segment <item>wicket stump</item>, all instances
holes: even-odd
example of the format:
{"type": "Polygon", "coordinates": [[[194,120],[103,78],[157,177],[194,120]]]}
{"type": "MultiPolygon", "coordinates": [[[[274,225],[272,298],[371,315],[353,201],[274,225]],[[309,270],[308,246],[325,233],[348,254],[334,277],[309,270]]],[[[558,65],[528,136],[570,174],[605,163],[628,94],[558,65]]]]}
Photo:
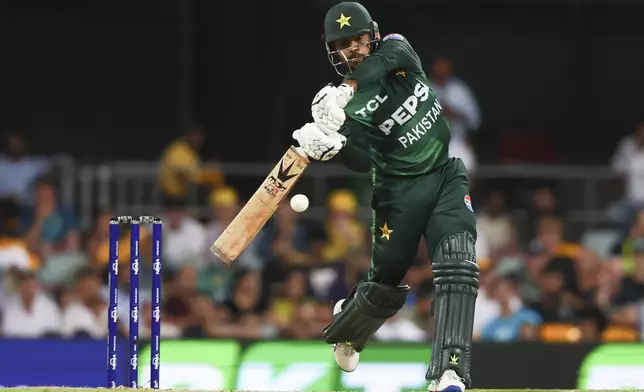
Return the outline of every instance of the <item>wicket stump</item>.
{"type": "Polygon", "coordinates": [[[117,369],[118,311],[118,277],[119,261],[118,257],[119,241],[119,224],[125,223],[130,225],[130,254],[129,343],[129,361],[128,386],[132,388],[138,388],[138,369],[139,311],[139,288],[140,228],[141,224],[152,224],[152,287],[150,343],[151,347],[150,370],[150,383],[152,389],[159,389],[161,306],[162,265],[161,260],[162,223],[160,219],[149,216],[134,217],[128,216],[121,216],[110,219],[109,242],[109,290],[110,294],[108,328],[108,388],[117,388],[117,369]]]}

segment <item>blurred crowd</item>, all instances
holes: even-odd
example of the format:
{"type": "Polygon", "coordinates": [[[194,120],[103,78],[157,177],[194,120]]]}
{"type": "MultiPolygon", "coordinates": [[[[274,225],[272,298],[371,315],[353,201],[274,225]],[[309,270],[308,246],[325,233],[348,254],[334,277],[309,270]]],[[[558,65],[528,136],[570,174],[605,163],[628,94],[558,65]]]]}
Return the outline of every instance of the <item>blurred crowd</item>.
{"type": "MultiPolygon", "coordinates": [[[[160,163],[160,182],[164,183],[163,230],[163,337],[222,337],[246,339],[316,339],[330,319],[333,303],[346,296],[368,271],[371,233],[368,223],[358,219],[359,201],[351,191],[338,188],[328,195],[324,221],[305,221],[285,203],[230,268],[212,254],[208,248],[244,204],[235,189],[226,185],[222,173],[201,171],[197,151],[201,132],[192,130],[167,148],[160,163]],[[188,182],[207,185],[211,215],[204,220],[191,216],[182,197],[188,182]]],[[[554,192],[546,187],[534,191],[533,202],[518,211],[508,209],[503,192],[494,190],[476,207],[478,222],[477,259],[482,271],[474,328],[475,339],[490,341],[543,340],[553,341],[640,340],[644,305],[644,212],[636,212],[628,229],[602,252],[596,244],[565,239],[565,224],[554,192]]],[[[107,333],[107,279],[109,219],[118,211],[102,211],[96,216],[91,230],[80,230],[73,209],[61,202],[46,162],[27,156],[20,135],[13,135],[0,162],[0,189],[3,194],[0,245],[0,335],[9,337],[72,336],[104,337],[107,333]]],[[[377,332],[375,340],[426,341],[431,335],[432,275],[430,258],[421,242],[418,255],[404,282],[414,287],[403,310],[377,332]]],[[[129,310],[129,230],[126,224],[120,229],[119,256],[119,323],[122,334],[127,334],[129,310]]],[[[141,235],[141,267],[142,338],[149,334],[150,228],[144,226],[141,235]]]]}
{"type": "MultiPolygon", "coordinates": [[[[163,193],[161,217],[163,221],[163,283],[162,338],[211,337],[250,339],[318,339],[324,326],[330,322],[333,304],[348,295],[369,269],[372,234],[368,222],[359,218],[359,198],[349,189],[336,189],[328,194],[323,220],[305,220],[285,203],[230,268],[216,258],[208,248],[246,202],[226,181],[224,172],[203,168],[198,152],[205,136],[202,127],[194,126],[163,150],[159,164],[159,183],[163,193]],[[195,186],[205,190],[203,201],[209,205],[209,216],[193,216],[186,200],[187,191],[195,186]]],[[[608,212],[619,225],[617,234],[588,233],[582,238],[568,238],[565,218],[554,190],[545,186],[534,190],[530,203],[510,209],[502,190],[492,190],[473,204],[478,218],[477,262],[481,268],[481,284],[475,315],[474,335],[477,340],[502,342],[524,340],[568,342],[597,341],[640,341],[644,335],[644,217],[641,176],[634,175],[644,158],[644,124],[620,144],[613,165],[627,177],[627,195],[608,212]]],[[[121,211],[99,211],[89,231],[81,228],[74,207],[63,203],[56,185],[54,168],[48,160],[30,156],[22,134],[9,133],[0,160],[0,336],[34,338],[43,336],[62,337],[86,336],[100,338],[107,335],[109,219],[121,211]]],[[[427,341],[432,335],[431,320],[433,287],[430,257],[421,241],[416,261],[403,282],[413,286],[405,307],[376,333],[375,339],[385,341],[427,341]]],[[[451,61],[438,57],[431,75],[455,128],[452,152],[464,159],[472,174],[477,163],[466,137],[481,122],[475,99],[465,84],[451,76],[451,61]]],[[[121,334],[127,335],[129,315],[129,228],[124,224],[119,233],[119,325],[121,334]]],[[[151,263],[150,227],[141,229],[141,337],[149,336],[151,263]]]]}

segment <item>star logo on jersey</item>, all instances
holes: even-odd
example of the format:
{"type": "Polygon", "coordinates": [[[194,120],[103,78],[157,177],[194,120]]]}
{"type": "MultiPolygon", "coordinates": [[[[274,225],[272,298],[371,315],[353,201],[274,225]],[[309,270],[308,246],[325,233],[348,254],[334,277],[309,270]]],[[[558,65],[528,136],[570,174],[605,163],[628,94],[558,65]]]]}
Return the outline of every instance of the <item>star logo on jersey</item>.
{"type": "Polygon", "coordinates": [[[345,26],[351,26],[351,24],[349,22],[349,20],[353,17],[349,16],[345,16],[342,12],[340,16],[340,18],[335,22],[339,23],[341,29],[345,26]]]}
{"type": "Polygon", "coordinates": [[[401,76],[406,79],[406,72],[402,70],[400,70],[394,75],[399,76],[401,76]]]}
{"type": "Polygon", "coordinates": [[[382,233],[380,238],[384,238],[388,240],[390,240],[390,234],[394,231],[391,229],[389,229],[387,223],[386,223],[381,227],[379,227],[382,233]]]}

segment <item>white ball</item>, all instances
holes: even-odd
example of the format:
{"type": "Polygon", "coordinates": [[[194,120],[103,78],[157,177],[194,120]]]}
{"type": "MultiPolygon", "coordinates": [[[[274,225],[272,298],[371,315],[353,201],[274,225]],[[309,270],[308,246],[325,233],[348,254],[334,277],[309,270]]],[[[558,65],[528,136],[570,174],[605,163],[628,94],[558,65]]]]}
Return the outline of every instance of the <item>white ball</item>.
{"type": "Polygon", "coordinates": [[[302,194],[297,194],[292,197],[290,201],[290,205],[293,210],[297,212],[302,212],[306,211],[309,205],[309,202],[308,197],[302,194]]]}

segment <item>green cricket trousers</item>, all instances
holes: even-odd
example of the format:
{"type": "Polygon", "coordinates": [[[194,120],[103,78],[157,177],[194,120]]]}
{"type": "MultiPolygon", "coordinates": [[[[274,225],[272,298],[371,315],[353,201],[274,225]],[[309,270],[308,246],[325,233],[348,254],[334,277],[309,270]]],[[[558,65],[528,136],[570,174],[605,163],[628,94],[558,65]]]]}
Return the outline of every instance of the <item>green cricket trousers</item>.
{"type": "Polygon", "coordinates": [[[414,176],[376,176],[372,201],[373,216],[372,221],[373,244],[372,249],[372,262],[368,277],[368,281],[394,286],[399,285],[414,261],[421,238],[424,238],[431,260],[441,241],[451,234],[459,232],[468,232],[476,238],[476,222],[469,193],[469,187],[466,169],[461,159],[451,157],[445,164],[425,174],[414,176]]]}

